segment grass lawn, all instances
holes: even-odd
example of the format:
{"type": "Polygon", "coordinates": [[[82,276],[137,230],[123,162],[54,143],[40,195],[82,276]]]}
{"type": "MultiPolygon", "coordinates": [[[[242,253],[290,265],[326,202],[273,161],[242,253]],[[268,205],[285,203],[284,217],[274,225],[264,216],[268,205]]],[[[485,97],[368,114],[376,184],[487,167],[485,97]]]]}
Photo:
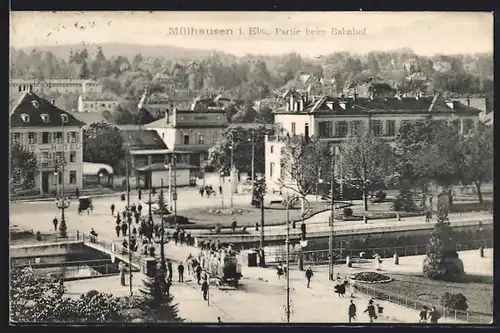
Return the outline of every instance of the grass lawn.
{"type": "MultiPolygon", "coordinates": [[[[222,209],[219,207],[210,207],[191,209],[177,212],[178,214],[186,217],[194,224],[183,225],[184,229],[197,228],[205,228],[210,229],[214,227],[218,224],[222,227],[229,228],[234,218],[236,220],[239,227],[253,227],[256,222],[260,222],[261,211],[260,208],[254,208],[249,205],[247,206],[234,206],[233,209],[222,209]]],[[[286,212],[284,207],[276,205],[275,207],[264,209],[265,222],[267,226],[283,224],[286,218],[286,212]]],[[[311,202],[311,209],[306,218],[313,214],[329,209],[324,203],[311,202]]],[[[290,221],[301,219],[301,212],[300,207],[289,209],[289,213],[290,221]]]]}
{"type": "MultiPolygon", "coordinates": [[[[478,312],[488,314],[493,314],[493,285],[492,281],[481,281],[481,279],[473,279],[477,281],[459,283],[445,282],[428,279],[421,276],[398,274],[388,274],[382,273],[395,279],[388,283],[365,285],[381,291],[387,292],[409,298],[409,306],[414,306],[416,300],[419,308],[421,302],[428,305],[440,306],[440,300],[443,294],[447,292],[456,294],[461,293],[467,298],[468,312],[478,312]]],[[[404,301],[399,302],[404,304],[404,301]]]]}

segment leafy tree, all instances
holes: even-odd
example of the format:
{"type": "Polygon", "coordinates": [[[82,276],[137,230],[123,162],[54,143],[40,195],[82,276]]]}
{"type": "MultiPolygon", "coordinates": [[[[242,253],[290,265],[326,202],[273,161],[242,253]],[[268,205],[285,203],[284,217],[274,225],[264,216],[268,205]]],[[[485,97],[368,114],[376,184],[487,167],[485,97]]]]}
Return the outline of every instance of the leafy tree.
{"type": "Polygon", "coordinates": [[[265,136],[271,132],[263,126],[259,126],[258,128],[248,129],[241,127],[232,128],[223,135],[223,139],[209,149],[207,162],[207,166],[212,167],[226,174],[230,172],[231,164],[231,148],[234,144],[234,164],[238,171],[250,172],[252,168],[252,140],[254,149],[254,168],[256,173],[264,173],[265,147],[264,141],[265,136]]]}
{"type": "Polygon", "coordinates": [[[124,159],[125,153],[122,136],[120,134],[120,130],[115,126],[111,125],[106,122],[102,122],[98,123],[93,123],[84,128],[83,137],[83,157],[85,161],[98,163],[102,163],[110,165],[118,172],[116,169],[120,161],[124,159]]]}
{"type": "Polygon", "coordinates": [[[11,191],[15,192],[21,190],[25,190],[33,188],[35,184],[34,178],[37,170],[37,160],[36,155],[27,148],[18,142],[12,142],[10,152],[10,181],[9,183],[11,191]]]}
{"type": "Polygon", "coordinates": [[[151,114],[150,112],[145,109],[140,109],[138,113],[135,118],[136,118],[135,123],[139,124],[137,125],[143,125],[152,122],[156,120],[151,114]]]}
{"type": "Polygon", "coordinates": [[[364,201],[364,209],[368,210],[368,202],[367,197],[369,192],[385,182],[388,174],[391,151],[389,146],[379,138],[372,135],[371,131],[364,131],[358,130],[355,134],[351,135],[343,141],[340,147],[340,156],[339,163],[342,170],[344,181],[353,186],[362,190],[364,201]]]}
{"type": "Polygon", "coordinates": [[[110,121],[117,125],[134,124],[135,122],[134,116],[131,112],[119,105],[115,107],[114,108],[111,113],[111,117],[110,121]]]}
{"type": "Polygon", "coordinates": [[[281,161],[281,169],[282,175],[279,180],[280,185],[282,188],[290,190],[296,193],[301,197],[308,195],[318,182],[321,176],[321,170],[327,169],[331,159],[331,153],[327,143],[323,141],[315,141],[303,136],[293,136],[288,138],[282,150],[281,161]]]}
{"type": "Polygon", "coordinates": [[[456,240],[454,236],[452,227],[451,227],[447,217],[447,213],[440,207],[437,214],[437,222],[434,229],[431,234],[427,251],[423,264],[423,273],[426,277],[437,280],[456,281],[464,274],[464,269],[462,261],[458,258],[458,254],[456,250],[456,240]]]}
{"type": "Polygon", "coordinates": [[[142,298],[140,306],[147,315],[147,321],[158,322],[180,322],[183,320],[179,319],[177,305],[172,304],[173,302],[173,296],[167,295],[165,290],[166,282],[164,274],[159,273],[155,275],[155,277],[143,280],[144,288],[140,290],[142,298]]]}
{"type": "Polygon", "coordinates": [[[81,63],[80,71],[79,75],[80,79],[89,79],[90,73],[87,62],[85,61],[81,63]]]}
{"type": "Polygon", "coordinates": [[[250,105],[246,105],[243,110],[238,111],[235,115],[232,116],[232,123],[253,123],[256,119],[258,115],[257,111],[250,105]]]}
{"type": "Polygon", "coordinates": [[[264,106],[262,107],[260,107],[258,111],[258,121],[264,123],[269,124],[273,124],[274,122],[274,116],[273,112],[270,107],[264,106]]]}
{"type": "Polygon", "coordinates": [[[124,321],[121,311],[119,299],[106,294],[92,291],[82,295],[76,300],[65,296],[65,287],[53,279],[49,279],[42,276],[37,276],[31,268],[15,269],[11,270],[10,295],[10,316],[12,321],[17,322],[88,322],[109,322],[124,321]]]}
{"type": "Polygon", "coordinates": [[[461,153],[461,157],[459,160],[459,168],[463,185],[475,184],[479,201],[481,204],[483,200],[481,189],[482,183],[493,180],[493,161],[494,157],[493,152],[493,130],[492,126],[486,126],[479,123],[478,127],[471,131],[470,134],[463,137],[460,143],[461,153]]]}

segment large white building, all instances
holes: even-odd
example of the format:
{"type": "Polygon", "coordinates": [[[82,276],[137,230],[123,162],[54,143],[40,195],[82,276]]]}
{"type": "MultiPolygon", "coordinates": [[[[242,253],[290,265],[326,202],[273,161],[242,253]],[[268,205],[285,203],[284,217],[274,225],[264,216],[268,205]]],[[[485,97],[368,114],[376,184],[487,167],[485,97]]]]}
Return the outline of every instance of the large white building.
{"type": "Polygon", "coordinates": [[[74,193],[77,188],[82,188],[83,157],[82,143],[83,139],[83,123],[67,112],[57,107],[54,103],[40,97],[28,90],[10,103],[10,127],[11,141],[21,143],[36,155],[38,168],[35,178],[35,187],[41,195],[59,190],[64,182],[66,193],[74,193]],[[67,162],[62,174],[61,161],[67,162]]]}
{"type": "Polygon", "coordinates": [[[30,90],[35,93],[44,93],[57,92],[62,94],[67,93],[73,93],[77,94],[93,92],[102,92],[102,84],[94,80],[67,78],[69,79],[48,79],[44,80],[28,79],[11,79],[9,83],[9,90],[12,95],[16,93],[24,92],[30,90]]]}
{"type": "Polygon", "coordinates": [[[420,121],[431,118],[455,123],[464,134],[477,124],[481,110],[455,101],[447,100],[438,96],[408,98],[399,96],[392,97],[352,98],[322,96],[318,98],[309,98],[307,94],[301,94],[294,90],[289,90],[284,95],[285,105],[275,111],[275,125],[279,129],[276,135],[266,138],[265,147],[265,173],[268,188],[272,191],[280,191],[280,180],[285,177],[282,169],[281,150],[284,146],[288,136],[300,135],[330,142],[335,146],[339,146],[344,139],[359,128],[371,128],[374,135],[389,140],[394,139],[403,123],[420,121]]]}
{"type": "Polygon", "coordinates": [[[97,112],[101,113],[105,111],[112,112],[113,108],[119,104],[118,98],[109,93],[95,92],[88,92],[80,95],[78,99],[78,112],[97,112]]]}

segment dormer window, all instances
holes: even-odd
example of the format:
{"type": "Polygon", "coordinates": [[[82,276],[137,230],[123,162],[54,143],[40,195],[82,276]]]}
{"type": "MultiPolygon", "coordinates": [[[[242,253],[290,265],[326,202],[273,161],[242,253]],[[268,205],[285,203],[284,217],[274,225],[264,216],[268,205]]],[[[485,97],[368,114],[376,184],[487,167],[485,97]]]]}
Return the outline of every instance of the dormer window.
{"type": "Polygon", "coordinates": [[[32,101],[31,102],[33,107],[38,109],[39,107],[39,102],[35,100],[34,100],[32,101]]]}
{"type": "Polygon", "coordinates": [[[326,104],[329,109],[332,110],[333,110],[333,105],[334,105],[332,101],[328,101],[326,104]]]}
{"type": "Polygon", "coordinates": [[[41,118],[43,122],[48,123],[50,122],[50,118],[48,114],[41,114],[41,118]]]}
{"type": "Polygon", "coordinates": [[[21,118],[24,123],[29,123],[30,119],[29,115],[27,114],[21,114],[21,118]]]}
{"type": "Polygon", "coordinates": [[[67,123],[68,121],[68,116],[65,114],[61,114],[61,117],[60,115],[62,123],[67,123]]]}

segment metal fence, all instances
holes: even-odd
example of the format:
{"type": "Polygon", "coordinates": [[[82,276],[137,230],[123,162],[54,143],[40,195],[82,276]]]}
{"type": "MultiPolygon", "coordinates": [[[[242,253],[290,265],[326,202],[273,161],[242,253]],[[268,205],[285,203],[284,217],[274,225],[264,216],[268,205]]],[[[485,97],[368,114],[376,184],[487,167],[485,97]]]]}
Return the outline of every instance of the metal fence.
{"type": "MultiPolygon", "coordinates": [[[[489,324],[493,319],[493,315],[484,313],[476,312],[463,311],[448,309],[440,305],[430,304],[426,302],[409,298],[382,290],[375,287],[369,286],[357,282],[356,287],[357,291],[372,296],[374,299],[389,302],[417,310],[421,310],[425,306],[434,306],[442,316],[449,318],[459,323],[462,322],[480,324],[489,324]]],[[[414,315],[417,316],[418,312],[414,315]]]]}
{"type": "MultiPolygon", "coordinates": [[[[400,257],[407,256],[422,255],[426,253],[428,244],[418,245],[392,247],[385,247],[365,249],[339,248],[334,249],[334,255],[337,260],[344,260],[347,256],[354,257],[358,257],[361,252],[365,253],[364,258],[373,258],[377,254],[382,258],[391,258],[396,252],[400,257]]],[[[292,249],[289,258],[290,262],[297,262],[299,254],[303,257],[304,264],[315,265],[325,264],[329,262],[329,250],[301,251],[301,253],[292,249]]],[[[493,248],[493,239],[484,239],[482,240],[473,240],[457,243],[457,251],[472,250],[482,248],[493,248]]],[[[273,263],[286,262],[286,247],[272,247],[265,249],[266,262],[273,263]]]]}
{"type": "Polygon", "coordinates": [[[53,243],[74,242],[79,241],[79,237],[78,232],[74,233],[68,233],[66,237],[60,237],[59,233],[49,234],[40,234],[37,238],[36,234],[19,237],[14,238],[9,241],[10,245],[27,245],[27,246],[35,244],[48,244],[53,243]]]}
{"type": "Polygon", "coordinates": [[[78,266],[53,267],[47,268],[39,268],[33,267],[38,274],[47,278],[50,278],[66,280],[77,280],[117,275],[119,271],[117,264],[103,264],[101,265],[94,265],[90,266],[86,265],[78,266]]]}

